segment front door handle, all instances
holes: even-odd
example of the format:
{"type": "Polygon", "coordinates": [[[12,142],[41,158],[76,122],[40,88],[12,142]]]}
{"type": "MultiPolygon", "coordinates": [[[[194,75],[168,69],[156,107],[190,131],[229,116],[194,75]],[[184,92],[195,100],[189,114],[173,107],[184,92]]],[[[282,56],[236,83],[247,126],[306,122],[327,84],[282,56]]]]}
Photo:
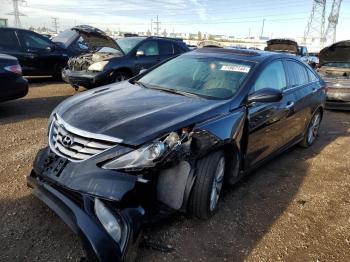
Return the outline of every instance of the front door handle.
{"type": "Polygon", "coordinates": [[[294,107],[295,103],[292,101],[290,102],[288,102],[285,108],[288,110],[289,110],[294,107]]]}
{"type": "Polygon", "coordinates": [[[317,88],[312,88],[312,93],[315,93],[319,90],[317,88]]]}

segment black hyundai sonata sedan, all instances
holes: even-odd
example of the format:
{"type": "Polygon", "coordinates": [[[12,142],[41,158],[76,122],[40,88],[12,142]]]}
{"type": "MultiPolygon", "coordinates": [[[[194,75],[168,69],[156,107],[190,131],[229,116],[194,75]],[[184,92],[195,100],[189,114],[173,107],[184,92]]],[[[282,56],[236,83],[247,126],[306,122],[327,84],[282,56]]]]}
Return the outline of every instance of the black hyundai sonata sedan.
{"type": "Polygon", "coordinates": [[[48,147],[41,150],[36,157],[33,169],[28,179],[28,185],[34,189],[33,193],[52,209],[81,237],[88,259],[101,261],[132,260],[135,256],[142,227],[162,215],[180,211],[188,213],[205,220],[215,214],[222,186],[234,184],[239,178],[277,154],[298,143],[305,147],[312,145],[317,136],[323,113],[325,100],[325,84],[311,68],[296,58],[285,54],[237,50],[206,48],[184,54],[159,65],[129,80],[85,92],[67,99],[54,110],[49,120],[48,147]]]}

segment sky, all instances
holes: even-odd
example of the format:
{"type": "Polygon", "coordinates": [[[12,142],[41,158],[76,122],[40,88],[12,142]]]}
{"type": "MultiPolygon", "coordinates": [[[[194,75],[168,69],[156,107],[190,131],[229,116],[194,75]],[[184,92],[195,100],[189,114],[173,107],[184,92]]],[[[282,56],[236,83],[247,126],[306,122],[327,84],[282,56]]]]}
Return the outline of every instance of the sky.
{"type": "MultiPolygon", "coordinates": [[[[52,28],[52,17],[59,17],[59,29],[62,30],[80,24],[88,24],[104,30],[108,29],[134,32],[147,31],[151,26],[151,18],[155,22],[157,14],[159,18],[161,31],[165,29],[168,33],[173,32],[195,33],[199,32],[211,34],[221,34],[239,37],[260,36],[262,29],[263,20],[265,19],[264,36],[271,37],[282,37],[295,38],[302,37],[312,9],[312,0],[188,0],[179,0],[175,1],[167,0],[68,0],[28,0],[20,5],[20,12],[26,15],[21,17],[23,27],[35,26],[33,27],[43,26],[52,28]]],[[[337,32],[337,40],[350,39],[350,0],[343,0],[337,32]]],[[[10,27],[13,24],[13,17],[6,15],[13,9],[11,0],[0,0],[0,17],[9,18],[10,27]]],[[[332,0],[327,0],[327,19],[331,8],[332,0]]]]}

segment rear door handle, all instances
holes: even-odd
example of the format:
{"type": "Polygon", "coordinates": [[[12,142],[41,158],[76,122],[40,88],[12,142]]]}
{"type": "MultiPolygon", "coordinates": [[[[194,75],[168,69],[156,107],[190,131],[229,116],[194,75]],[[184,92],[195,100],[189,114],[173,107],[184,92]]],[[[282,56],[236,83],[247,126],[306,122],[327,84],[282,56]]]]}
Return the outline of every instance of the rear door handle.
{"type": "Polygon", "coordinates": [[[295,103],[291,101],[292,102],[288,102],[285,108],[288,110],[294,107],[295,103]]]}

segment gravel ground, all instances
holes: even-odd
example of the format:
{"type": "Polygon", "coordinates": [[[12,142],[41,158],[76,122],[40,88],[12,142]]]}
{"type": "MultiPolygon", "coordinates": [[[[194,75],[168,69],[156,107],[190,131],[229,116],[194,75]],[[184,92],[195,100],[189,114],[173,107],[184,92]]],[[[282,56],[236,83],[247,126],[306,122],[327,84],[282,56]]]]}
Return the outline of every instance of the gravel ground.
{"type": "MultiPolygon", "coordinates": [[[[146,235],[152,239],[173,247],[175,251],[167,253],[140,247],[139,261],[304,261],[350,261],[350,113],[326,111],[318,141],[310,149],[293,148],[246,178],[233,188],[225,193],[219,205],[219,213],[207,222],[183,216],[179,214],[159,225],[146,229],[146,235]]],[[[31,190],[26,187],[25,176],[29,174],[32,162],[38,150],[46,145],[47,121],[51,111],[59,102],[76,93],[72,88],[65,84],[52,82],[48,80],[34,79],[31,83],[29,95],[23,99],[0,104],[0,257],[0,261],[78,261],[82,253],[79,241],[64,223],[42,203],[31,195],[31,190]]]]}

